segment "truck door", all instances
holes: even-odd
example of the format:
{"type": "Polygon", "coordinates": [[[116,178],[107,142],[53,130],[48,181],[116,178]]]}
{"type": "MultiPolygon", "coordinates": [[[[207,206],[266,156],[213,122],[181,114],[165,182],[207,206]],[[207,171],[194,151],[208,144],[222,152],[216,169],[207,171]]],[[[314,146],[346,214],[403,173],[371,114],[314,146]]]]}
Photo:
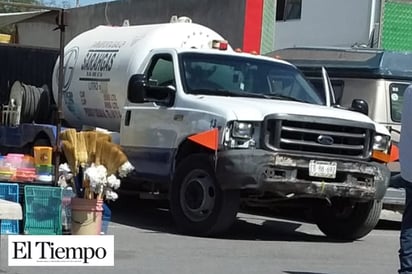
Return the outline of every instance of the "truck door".
{"type": "MultiPolygon", "coordinates": [[[[165,180],[170,173],[170,171],[173,155],[173,149],[177,136],[178,129],[174,127],[173,115],[174,111],[174,100],[168,105],[157,104],[153,102],[133,103],[128,100],[126,104],[124,115],[122,118],[120,143],[127,154],[129,159],[135,167],[139,175],[147,175],[152,179],[165,180]],[[153,178],[153,176],[159,176],[159,178],[153,178]]],[[[163,87],[169,86],[176,88],[173,57],[173,53],[152,53],[150,60],[144,71],[145,80],[148,86],[163,87]]]]}

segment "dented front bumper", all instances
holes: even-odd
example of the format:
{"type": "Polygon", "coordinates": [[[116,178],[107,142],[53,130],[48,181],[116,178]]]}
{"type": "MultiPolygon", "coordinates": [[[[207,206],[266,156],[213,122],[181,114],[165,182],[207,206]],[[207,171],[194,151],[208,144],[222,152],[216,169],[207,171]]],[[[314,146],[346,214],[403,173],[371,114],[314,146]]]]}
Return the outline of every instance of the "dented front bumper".
{"type": "Polygon", "coordinates": [[[385,194],[390,178],[390,171],[386,166],[378,163],[318,156],[314,155],[301,155],[282,153],[276,153],[258,149],[251,150],[233,150],[223,151],[218,153],[216,172],[217,179],[223,189],[251,189],[262,193],[269,192],[284,197],[343,197],[365,199],[374,199],[381,200],[385,194]],[[332,178],[326,178],[309,176],[309,164],[311,160],[320,161],[326,161],[336,165],[336,176],[332,178]]]}

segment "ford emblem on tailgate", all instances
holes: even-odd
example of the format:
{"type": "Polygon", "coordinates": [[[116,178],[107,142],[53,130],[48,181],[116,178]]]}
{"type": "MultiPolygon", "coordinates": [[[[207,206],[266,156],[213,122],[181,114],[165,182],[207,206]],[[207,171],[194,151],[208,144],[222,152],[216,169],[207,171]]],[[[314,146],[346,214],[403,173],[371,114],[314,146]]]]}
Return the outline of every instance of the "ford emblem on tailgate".
{"type": "Polygon", "coordinates": [[[326,135],[319,135],[317,138],[317,142],[323,145],[332,145],[334,143],[334,139],[330,136],[326,135]]]}

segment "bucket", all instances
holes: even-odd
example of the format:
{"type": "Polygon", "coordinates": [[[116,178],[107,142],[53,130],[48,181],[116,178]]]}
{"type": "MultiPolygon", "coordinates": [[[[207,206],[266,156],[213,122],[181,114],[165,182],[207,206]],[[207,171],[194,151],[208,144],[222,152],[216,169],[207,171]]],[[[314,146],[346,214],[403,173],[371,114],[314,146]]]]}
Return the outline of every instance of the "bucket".
{"type": "Polygon", "coordinates": [[[71,235],[100,235],[101,233],[102,222],[103,200],[99,199],[90,199],[76,198],[72,198],[71,203],[71,235]]]}

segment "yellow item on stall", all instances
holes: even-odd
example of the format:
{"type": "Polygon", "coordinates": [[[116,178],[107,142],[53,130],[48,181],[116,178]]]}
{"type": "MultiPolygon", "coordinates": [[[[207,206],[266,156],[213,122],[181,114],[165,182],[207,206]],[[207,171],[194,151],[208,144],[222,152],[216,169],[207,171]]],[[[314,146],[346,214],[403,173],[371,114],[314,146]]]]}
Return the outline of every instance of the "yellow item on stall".
{"type": "Polygon", "coordinates": [[[35,146],[33,147],[34,153],[34,164],[37,165],[52,165],[52,156],[53,148],[48,146],[35,146]]]}

